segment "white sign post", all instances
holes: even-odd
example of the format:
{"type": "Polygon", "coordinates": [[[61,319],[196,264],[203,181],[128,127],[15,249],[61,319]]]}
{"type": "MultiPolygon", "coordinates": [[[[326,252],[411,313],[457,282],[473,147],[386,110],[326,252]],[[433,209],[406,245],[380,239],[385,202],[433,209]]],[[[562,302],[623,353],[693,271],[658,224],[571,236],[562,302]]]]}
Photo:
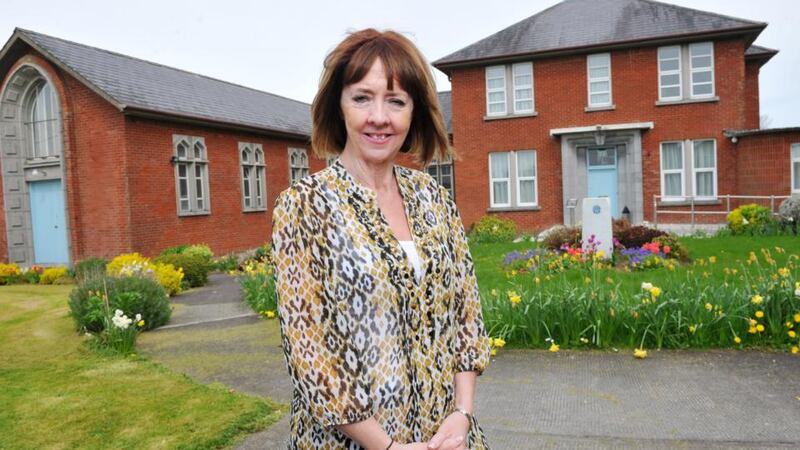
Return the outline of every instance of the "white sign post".
{"type": "Polygon", "coordinates": [[[604,251],[604,258],[610,258],[613,251],[612,219],[611,213],[610,202],[607,197],[600,197],[598,198],[584,198],[582,208],[582,231],[583,249],[586,250],[593,247],[595,251],[604,251]]]}

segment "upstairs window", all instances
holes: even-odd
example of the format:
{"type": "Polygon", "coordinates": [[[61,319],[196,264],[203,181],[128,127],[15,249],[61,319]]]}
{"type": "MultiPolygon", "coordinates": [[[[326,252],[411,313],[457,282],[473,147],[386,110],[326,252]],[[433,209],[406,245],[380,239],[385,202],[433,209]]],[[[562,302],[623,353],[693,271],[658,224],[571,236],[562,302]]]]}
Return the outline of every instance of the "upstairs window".
{"type": "Polygon", "coordinates": [[[686,45],[677,45],[658,48],[659,90],[659,101],[666,102],[698,99],[713,99],[715,95],[714,70],[714,51],[713,42],[703,42],[686,45]]]}
{"type": "Polygon", "coordinates": [[[611,66],[610,53],[587,55],[588,104],[589,107],[603,107],[612,105],[611,84],[611,66]]]}
{"type": "Polygon", "coordinates": [[[485,69],[486,87],[486,117],[497,117],[517,115],[530,115],[535,113],[533,64],[529,62],[506,65],[491,66],[485,69]],[[506,80],[510,80],[510,85],[506,80]]]}
{"type": "Polygon", "coordinates": [[[453,165],[452,159],[448,156],[447,159],[440,162],[436,160],[432,161],[426,168],[427,173],[431,175],[437,182],[441,186],[448,190],[451,199],[455,200],[454,186],[453,165]]]}
{"type": "Polygon", "coordinates": [[[262,211],[266,209],[265,202],[265,166],[263,150],[261,144],[244,143],[239,143],[239,148],[241,168],[242,194],[243,211],[262,211]]]}
{"type": "Polygon", "coordinates": [[[289,158],[290,180],[290,185],[294,185],[293,184],[309,174],[309,168],[308,157],[306,149],[300,148],[289,148],[289,158]]]}
{"type": "Polygon", "coordinates": [[[207,151],[203,138],[190,136],[174,135],[173,139],[177,198],[179,215],[187,215],[206,214],[210,212],[210,205],[208,191],[208,166],[207,151]]]}
{"type": "Polygon", "coordinates": [[[27,94],[24,105],[24,117],[23,122],[29,142],[27,152],[28,159],[41,159],[57,157],[61,154],[60,122],[59,117],[59,108],[56,94],[51,84],[41,79],[33,83],[27,94]]]}

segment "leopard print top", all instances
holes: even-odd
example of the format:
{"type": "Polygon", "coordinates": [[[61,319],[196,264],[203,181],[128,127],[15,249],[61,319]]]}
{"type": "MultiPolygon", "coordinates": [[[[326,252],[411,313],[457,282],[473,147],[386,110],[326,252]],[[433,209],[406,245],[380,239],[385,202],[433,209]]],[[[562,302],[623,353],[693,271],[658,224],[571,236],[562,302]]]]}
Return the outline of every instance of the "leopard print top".
{"type": "MultiPolygon", "coordinates": [[[[279,195],[273,214],[273,247],[282,342],[287,365],[293,384],[290,449],[361,449],[359,445],[335,429],[333,425],[361,421],[374,416],[390,436],[399,442],[428,441],[454,407],[454,374],[460,371],[483,371],[489,359],[489,342],[483,323],[478,287],[462,221],[447,191],[425,173],[398,166],[394,167],[413,239],[422,262],[423,278],[418,282],[407,257],[380,210],[374,192],[356,182],[338,160],[331,166],[299,181],[279,195]]],[[[475,418],[466,442],[470,449],[488,449],[482,432],[475,418]]]]}

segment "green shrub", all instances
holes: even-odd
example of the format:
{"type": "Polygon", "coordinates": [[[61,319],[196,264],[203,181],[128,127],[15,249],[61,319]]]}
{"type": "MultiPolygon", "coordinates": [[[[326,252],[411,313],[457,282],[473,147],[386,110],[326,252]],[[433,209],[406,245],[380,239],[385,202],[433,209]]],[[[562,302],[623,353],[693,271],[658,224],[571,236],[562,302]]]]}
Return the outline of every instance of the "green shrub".
{"type": "Polygon", "coordinates": [[[197,256],[201,257],[210,263],[213,259],[214,255],[209,246],[205,244],[194,244],[186,248],[183,252],[183,254],[191,256],[197,256]]]}
{"type": "Polygon", "coordinates": [[[71,291],[69,301],[70,312],[78,330],[84,331],[99,332],[103,330],[106,312],[102,296],[106,296],[111,310],[119,309],[130,318],[140,313],[144,322],[144,329],[151,329],[166,324],[171,316],[171,310],[167,292],[158,282],[151,278],[131,276],[121,277],[106,276],[89,279],[83,282],[71,291]]]}
{"type": "Polygon", "coordinates": [[[483,217],[474,224],[469,235],[470,240],[479,243],[492,243],[511,242],[516,235],[516,224],[512,221],[508,219],[504,219],[493,215],[483,217]]]}
{"type": "Polygon", "coordinates": [[[175,267],[182,269],[184,276],[183,281],[187,283],[189,287],[197,287],[205,285],[208,280],[208,274],[212,267],[212,263],[201,254],[184,252],[180,254],[169,254],[160,256],[156,261],[157,263],[170,264],[175,267]]]}
{"type": "Polygon", "coordinates": [[[742,234],[755,235],[767,234],[774,228],[775,222],[769,208],[755,204],[748,204],[737,208],[730,212],[727,217],[728,225],[734,235],[742,234]]]}
{"type": "Polygon", "coordinates": [[[627,248],[637,248],[651,242],[658,237],[666,235],[666,232],[640,225],[632,226],[626,229],[622,229],[618,234],[614,236],[623,247],[627,248]]]}
{"type": "Polygon", "coordinates": [[[271,244],[267,243],[257,248],[254,253],[253,257],[254,259],[270,263],[272,262],[272,253],[271,244]]]}
{"type": "Polygon", "coordinates": [[[274,313],[277,308],[277,298],[274,273],[272,267],[264,262],[250,262],[245,265],[244,273],[239,279],[245,302],[252,308],[254,312],[269,318],[274,317],[274,313]]]}
{"type": "Polygon", "coordinates": [[[545,247],[552,250],[558,250],[565,244],[570,247],[580,247],[580,243],[582,232],[579,227],[571,227],[561,226],[550,230],[544,238],[542,242],[545,247]]]}
{"type": "Polygon", "coordinates": [[[235,255],[231,254],[223,257],[218,258],[213,261],[213,269],[223,272],[227,272],[236,271],[238,268],[238,259],[235,255]]]}
{"type": "Polygon", "coordinates": [[[167,248],[162,251],[159,255],[159,257],[164,256],[176,254],[181,254],[190,246],[187,244],[184,244],[176,246],[167,248]]]}
{"type": "Polygon", "coordinates": [[[55,281],[62,278],[69,278],[68,271],[66,267],[50,267],[45,269],[40,276],[39,283],[42,284],[54,284],[55,281]]]}
{"type": "Polygon", "coordinates": [[[108,261],[102,258],[91,257],[78,262],[75,266],[76,279],[80,282],[85,280],[104,276],[108,262],[108,261]]]}

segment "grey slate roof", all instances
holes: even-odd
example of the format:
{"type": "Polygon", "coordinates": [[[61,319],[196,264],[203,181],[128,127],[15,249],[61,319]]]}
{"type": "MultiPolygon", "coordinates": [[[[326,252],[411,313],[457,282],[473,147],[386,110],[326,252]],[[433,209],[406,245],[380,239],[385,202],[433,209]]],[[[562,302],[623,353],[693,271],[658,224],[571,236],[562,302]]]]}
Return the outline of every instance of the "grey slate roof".
{"type": "Polygon", "coordinates": [[[439,101],[442,114],[443,115],[448,134],[452,134],[452,102],[451,91],[445,91],[443,92],[438,92],[439,101]]]}
{"type": "Polygon", "coordinates": [[[778,53],[778,50],[760,46],[756,45],[752,45],[745,50],[745,56],[760,56],[773,55],[778,53]]]}
{"type": "Polygon", "coordinates": [[[166,66],[18,28],[12,40],[17,36],[83,81],[121,110],[143,110],[157,113],[239,126],[261,130],[301,136],[311,136],[310,105],[283,97],[166,66]]]}
{"type": "Polygon", "coordinates": [[[649,0],[566,0],[434,62],[435,67],[442,69],[452,65],[484,60],[498,59],[515,55],[531,55],[572,49],[618,45],[622,43],[655,40],[687,35],[725,32],[740,30],[744,33],[750,30],[753,39],[765,27],[766,23],[740,19],[649,0]]]}

